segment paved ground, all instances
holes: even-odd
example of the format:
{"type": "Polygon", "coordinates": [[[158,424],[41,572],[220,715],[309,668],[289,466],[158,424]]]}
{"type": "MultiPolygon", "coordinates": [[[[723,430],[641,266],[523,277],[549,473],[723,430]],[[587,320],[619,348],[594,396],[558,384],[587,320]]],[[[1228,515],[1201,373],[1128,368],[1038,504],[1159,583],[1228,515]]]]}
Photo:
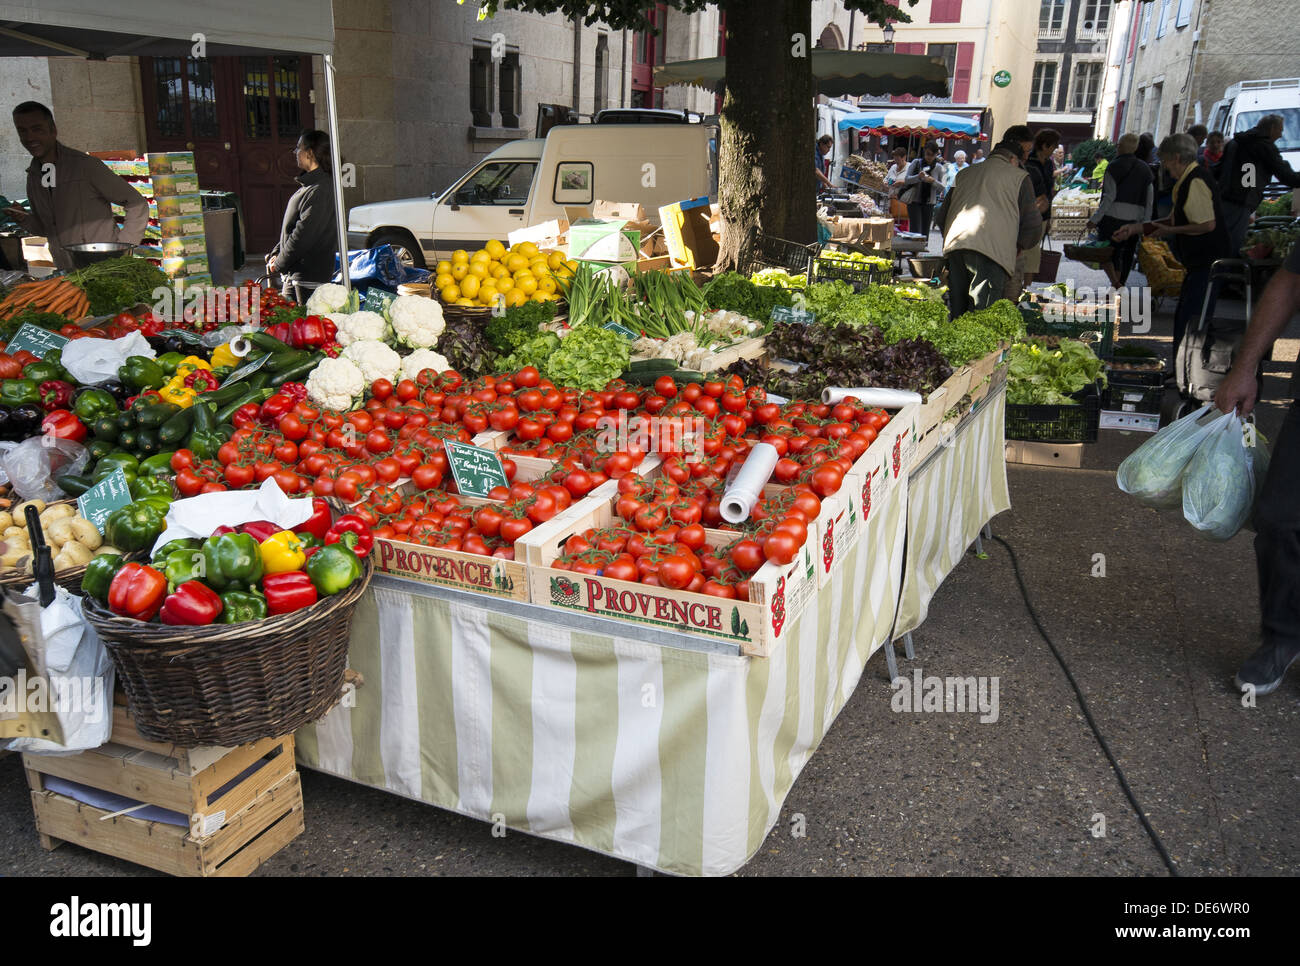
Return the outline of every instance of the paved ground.
{"type": "MultiPolygon", "coordinates": [[[[1249,652],[1258,617],[1253,556],[1248,533],[1221,545],[1204,542],[1177,515],[1141,509],[1114,488],[1113,469],[1144,437],[1104,432],[1081,470],[1009,466],[1013,509],[993,522],[993,530],[1015,548],[1034,606],[1088,698],[1093,714],[1168,851],[1186,875],[1274,875],[1300,872],[1300,841],[1293,813],[1300,780],[1295,749],[1300,742],[1300,673],[1248,710],[1230,688],[1235,667],[1249,652]],[[1104,554],[1105,577],[1092,576],[1095,554],[1104,554]]],[[[916,639],[917,661],[900,659],[902,674],[996,676],[999,680],[999,719],[982,725],[975,714],[895,714],[882,654],[869,663],[861,684],[789,795],[780,821],[743,875],[1166,875],[1081,714],[1064,676],[1028,617],[1005,548],[992,542],[985,560],[970,554],[941,588],[916,639]],[[806,837],[790,834],[798,815],[806,825],[806,837]]],[[[267,875],[632,875],[627,863],[516,833],[494,839],[487,824],[314,773],[303,773],[307,832],[258,872],[267,875]]],[[[0,759],[0,875],[144,875],[149,871],[68,845],[46,854],[37,845],[19,761],[0,759]]],[[[1270,374],[1259,422],[1266,435],[1280,422],[1286,382],[1270,374]]],[[[1169,317],[1162,316],[1151,338],[1168,345],[1169,317]]],[[[1279,354],[1294,359],[1299,340],[1283,342],[1279,354]]]]}

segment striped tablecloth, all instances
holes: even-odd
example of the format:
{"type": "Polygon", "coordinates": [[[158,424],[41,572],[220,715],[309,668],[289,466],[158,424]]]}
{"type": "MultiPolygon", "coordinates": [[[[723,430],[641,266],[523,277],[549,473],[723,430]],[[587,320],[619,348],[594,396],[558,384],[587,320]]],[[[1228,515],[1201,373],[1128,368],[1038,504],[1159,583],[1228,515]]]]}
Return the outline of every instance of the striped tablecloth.
{"type": "Polygon", "coordinates": [[[628,626],[596,618],[572,627],[548,618],[548,609],[525,607],[507,614],[487,600],[380,578],[362,599],[355,618],[349,664],[366,678],[353,707],[341,707],[297,735],[297,754],[303,765],[515,829],[574,844],[674,874],[711,875],[731,873],[751,858],[775,823],[789,790],[855,687],[869,656],[889,638],[902,581],[907,485],[904,477],[873,507],[861,540],[843,561],[841,577],[820,591],[770,658],[752,658],[637,641],[628,626]]]}

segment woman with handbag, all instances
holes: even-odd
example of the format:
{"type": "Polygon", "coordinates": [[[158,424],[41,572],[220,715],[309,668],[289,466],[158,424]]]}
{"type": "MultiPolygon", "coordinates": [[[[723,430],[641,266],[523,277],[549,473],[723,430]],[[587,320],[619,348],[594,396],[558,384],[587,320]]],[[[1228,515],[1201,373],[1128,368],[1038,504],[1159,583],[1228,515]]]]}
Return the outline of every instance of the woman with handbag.
{"type": "Polygon", "coordinates": [[[932,144],[925,144],[921,157],[912,161],[903,179],[904,189],[899,199],[907,205],[910,231],[921,235],[928,240],[935,205],[941,191],[945,167],[938,155],[938,148],[932,144]]]}

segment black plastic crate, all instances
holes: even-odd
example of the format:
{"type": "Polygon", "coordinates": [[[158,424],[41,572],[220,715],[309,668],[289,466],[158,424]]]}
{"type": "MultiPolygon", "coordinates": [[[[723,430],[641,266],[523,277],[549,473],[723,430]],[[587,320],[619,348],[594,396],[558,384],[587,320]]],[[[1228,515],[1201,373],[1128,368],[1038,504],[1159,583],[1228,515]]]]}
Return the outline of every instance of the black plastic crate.
{"type": "Polygon", "coordinates": [[[813,259],[811,281],[824,282],[839,280],[846,282],[856,291],[861,291],[869,285],[885,283],[892,280],[892,267],[871,266],[860,262],[856,262],[830,257],[820,256],[813,259]]]}
{"type": "Polygon", "coordinates": [[[804,245],[772,236],[759,235],[748,268],[749,273],[765,268],[781,268],[793,274],[803,274],[809,271],[810,265],[820,248],[817,244],[804,245]]]}
{"type": "Polygon", "coordinates": [[[1080,340],[1089,343],[1099,358],[1107,359],[1111,357],[1117,326],[1116,312],[1110,307],[1091,307],[1081,310],[1069,304],[1053,307],[1055,318],[1050,318],[1042,312],[1045,304],[1020,303],[1019,307],[1026,324],[1026,334],[1030,336],[1056,336],[1080,340]]]}
{"type": "Polygon", "coordinates": [[[1163,386],[1165,375],[1163,364],[1158,367],[1146,368],[1132,368],[1116,366],[1113,360],[1106,368],[1107,376],[1110,381],[1132,386],[1154,387],[1163,386]]]}
{"type": "Polygon", "coordinates": [[[1165,392],[1163,381],[1155,385],[1130,382],[1110,381],[1104,393],[1102,408],[1109,411],[1150,414],[1160,414],[1165,392]]]}
{"type": "Polygon", "coordinates": [[[1027,405],[1007,403],[1005,437],[1014,440],[1055,443],[1096,442],[1099,429],[1101,398],[1097,386],[1093,384],[1073,396],[1081,401],[1079,405],[1027,405]]]}

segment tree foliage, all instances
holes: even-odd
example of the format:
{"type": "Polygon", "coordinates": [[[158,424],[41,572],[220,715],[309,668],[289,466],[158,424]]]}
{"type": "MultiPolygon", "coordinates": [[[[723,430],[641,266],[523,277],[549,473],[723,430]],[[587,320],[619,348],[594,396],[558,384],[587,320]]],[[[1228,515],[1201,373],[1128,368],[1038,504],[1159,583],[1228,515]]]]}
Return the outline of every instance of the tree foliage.
{"type": "MultiPolygon", "coordinates": [[[[656,5],[654,0],[608,0],[593,3],[586,0],[484,0],[479,5],[480,19],[491,18],[501,9],[540,13],[560,13],[570,19],[581,18],[588,27],[601,21],[613,29],[652,30],[649,15],[656,5]]],[[[898,5],[884,0],[845,0],[844,7],[849,10],[865,13],[869,20],[881,25],[891,18],[901,23],[908,23],[912,20],[898,5]]],[[[667,5],[683,13],[699,12],[711,5],[742,15],[747,5],[746,0],[720,0],[715,5],[708,0],[670,0],[667,5]]],[[[914,6],[919,0],[903,0],[908,6],[914,6]]],[[[462,6],[466,0],[457,0],[462,6]]]]}

